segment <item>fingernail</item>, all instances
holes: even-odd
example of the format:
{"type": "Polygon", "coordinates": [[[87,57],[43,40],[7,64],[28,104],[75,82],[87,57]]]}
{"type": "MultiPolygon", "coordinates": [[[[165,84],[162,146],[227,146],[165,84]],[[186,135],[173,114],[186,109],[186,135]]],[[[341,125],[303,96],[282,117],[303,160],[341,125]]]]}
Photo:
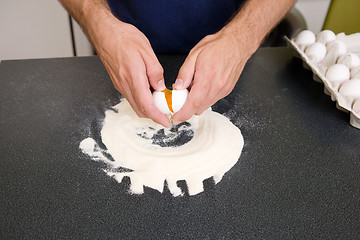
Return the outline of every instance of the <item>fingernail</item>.
{"type": "Polygon", "coordinates": [[[157,86],[158,84],[158,91],[163,91],[166,87],[163,79],[159,81],[158,80],[157,86]]]}
{"type": "Polygon", "coordinates": [[[173,87],[173,88],[178,90],[183,89],[183,80],[181,79],[177,79],[175,82],[174,86],[173,87]]]}

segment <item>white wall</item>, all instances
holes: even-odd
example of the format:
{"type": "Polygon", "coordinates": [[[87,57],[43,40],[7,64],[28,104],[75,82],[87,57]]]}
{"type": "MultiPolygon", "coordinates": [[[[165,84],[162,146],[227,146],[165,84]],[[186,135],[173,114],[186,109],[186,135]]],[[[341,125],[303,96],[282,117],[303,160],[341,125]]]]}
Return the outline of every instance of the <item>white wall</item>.
{"type": "MultiPolygon", "coordinates": [[[[67,12],[62,7],[57,0],[0,0],[0,60],[11,59],[41,58],[64,57],[69,57],[73,56],[73,51],[69,21],[67,12]]],[[[331,0],[298,0],[295,6],[305,18],[309,29],[316,33],[321,31],[331,0]]],[[[77,23],[74,22],[73,26],[76,49],[78,56],[87,56],[93,54],[91,46],[85,37],[77,23]]]]}
{"type": "Polygon", "coordinates": [[[94,55],[94,51],[91,44],[90,43],[83,32],[81,28],[73,18],[72,20],[74,37],[76,52],[76,56],[89,56],[94,55]]]}
{"type": "Polygon", "coordinates": [[[69,23],[68,14],[56,0],[0,0],[0,59],[15,59],[38,58],[65,57],[73,56],[73,52],[71,38],[69,23]]]}
{"type": "Polygon", "coordinates": [[[307,24],[309,30],[313,31],[315,33],[319,33],[322,29],[323,25],[325,21],[329,6],[330,6],[331,0],[298,0],[295,6],[301,13],[303,16],[307,24]]]}

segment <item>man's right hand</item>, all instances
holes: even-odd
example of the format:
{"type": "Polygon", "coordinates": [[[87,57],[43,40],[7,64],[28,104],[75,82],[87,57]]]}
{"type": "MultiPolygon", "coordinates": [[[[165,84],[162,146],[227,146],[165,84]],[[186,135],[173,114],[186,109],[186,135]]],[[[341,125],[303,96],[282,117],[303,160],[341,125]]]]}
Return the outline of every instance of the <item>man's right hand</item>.
{"type": "Polygon", "coordinates": [[[114,86],[128,101],[139,117],[144,117],[149,118],[158,123],[170,128],[169,119],[157,109],[153,102],[150,86],[157,91],[161,91],[165,89],[165,85],[163,75],[163,69],[156,56],[147,38],[134,26],[120,21],[114,17],[111,24],[104,26],[96,32],[93,33],[92,40],[99,57],[107,70],[112,80],[114,86]]]}

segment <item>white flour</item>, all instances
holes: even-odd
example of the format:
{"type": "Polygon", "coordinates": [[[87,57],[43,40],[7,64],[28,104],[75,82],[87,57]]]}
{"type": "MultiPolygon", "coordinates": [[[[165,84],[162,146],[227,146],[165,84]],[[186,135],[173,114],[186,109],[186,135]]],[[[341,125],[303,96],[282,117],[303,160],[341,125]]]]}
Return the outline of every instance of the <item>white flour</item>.
{"type": "Polygon", "coordinates": [[[162,192],[166,181],[168,189],[174,196],[183,195],[182,191],[177,185],[177,181],[186,180],[189,195],[194,195],[203,191],[203,180],[213,177],[216,184],[220,181],[225,173],[238,161],[244,142],[240,130],[225,117],[209,109],[199,116],[195,116],[186,123],[182,124],[176,132],[172,132],[151,120],[137,117],[127,101],[123,101],[106,112],[101,134],[102,141],[108,150],[101,149],[97,143],[91,138],[84,139],[80,144],[82,151],[93,159],[106,162],[110,167],[104,171],[109,175],[114,177],[120,183],[125,175],[131,179],[130,192],[140,195],[144,190],[144,186],[152,188],[162,192]],[[119,168],[131,170],[132,171],[119,171],[119,168]],[[110,154],[114,161],[105,156],[110,154]]]}

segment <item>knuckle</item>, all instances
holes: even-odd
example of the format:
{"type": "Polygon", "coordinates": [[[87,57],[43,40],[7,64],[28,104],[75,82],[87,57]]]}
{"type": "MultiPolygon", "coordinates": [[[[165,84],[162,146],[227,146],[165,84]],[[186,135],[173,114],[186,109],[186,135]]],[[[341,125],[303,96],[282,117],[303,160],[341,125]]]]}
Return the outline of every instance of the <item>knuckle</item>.
{"type": "Polygon", "coordinates": [[[216,83],[217,90],[224,91],[227,87],[227,79],[225,78],[220,78],[216,83]]]}
{"type": "Polygon", "coordinates": [[[189,56],[193,54],[197,51],[197,48],[195,47],[191,49],[189,53],[189,56]]]}
{"type": "Polygon", "coordinates": [[[126,81],[127,78],[124,76],[126,76],[124,72],[120,70],[119,70],[118,74],[119,78],[118,77],[119,81],[126,81]]]}
{"type": "Polygon", "coordinates": [[[140,113],[146,116],[146,109],[144,105],[140,104],[139,109],[140,113]]]}
{"type": "Polygon", "coordinates": [[[214,34],[210,34],[206,36],[202,39],[205,41],[210,41],[214,38],[214,34]]]}
{"type": "Polygon", "coordinates": [[[143,118],[143,115],[138,112],[136,112],[136,114],[139,118],[143,118]]]}
{"type": "Polygon", "coordinates": [[[193,109],[198,110],[196,109],[200,109],[202,105],[202,101],[199,99],[195,99],[192,101],[192,105],[193,109]]]}
{"type": "Polygon", "coordinates": [[[200,115],[205,111],[201,109],[202,110],[200,110],[196,112],[195,111],[195,115],[199,116],[200,115]]]}
{"type": "Polygon", "coordinates": [[[225,96],[229,95],[232,91],[232,88],[225,88],[224,95],[225,96]]]}

